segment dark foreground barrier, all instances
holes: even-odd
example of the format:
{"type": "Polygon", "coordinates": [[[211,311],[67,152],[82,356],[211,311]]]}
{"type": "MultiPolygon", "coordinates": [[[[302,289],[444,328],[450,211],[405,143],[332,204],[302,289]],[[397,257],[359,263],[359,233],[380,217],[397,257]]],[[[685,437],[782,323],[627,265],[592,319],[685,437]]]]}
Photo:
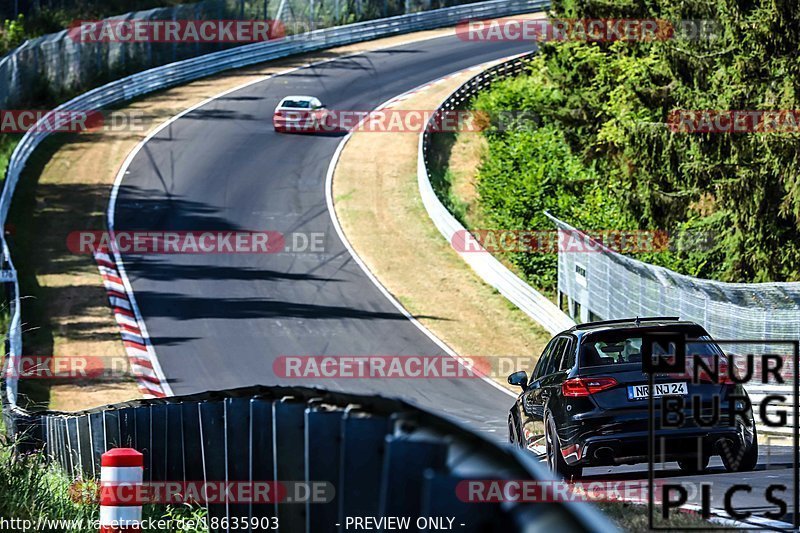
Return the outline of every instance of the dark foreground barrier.
{"type": "MultiPolygon", "coordinates": [[[[66,471],[75,476],[99,478],[101,454],[114,447],[132,447],[144,454],[144,482],[276,482],[287,490],[281,503],[234,502],[207,504],[209,520],[213,517],[277,518],[279,531],[316,533],[354,530],[352,519],[359,517],[411,517],[411,532],[418,517],[453,517],[452,529],[463,532],[562,531],[614,531],[602,515],[586,504],[501,502],[479,503],[465,501],[458,482],[474,479],[549,479],[549,473],[526,452],[496,443],[446,419],[399,400],[339,393],[300,387],[256,387],[161,399],[140,400],[74,413],[48,412],[26,415],[17,412],[12,415],[20,446],[41,446],[66,471]],[[293,481],[305,482],[303,486],[325,485],[329,503],[313,503],[294,493],[293,481]]],[[[233,526],[221,526],[213,531],[234,531],[233,526]]]]}

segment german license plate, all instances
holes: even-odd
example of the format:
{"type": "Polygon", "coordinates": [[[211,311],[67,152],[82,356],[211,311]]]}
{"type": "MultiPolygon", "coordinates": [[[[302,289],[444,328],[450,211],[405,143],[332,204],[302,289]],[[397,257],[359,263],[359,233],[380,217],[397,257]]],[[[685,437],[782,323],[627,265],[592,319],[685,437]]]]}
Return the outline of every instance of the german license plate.
{"type": "MultiPolygon", "coordinates": [[[[654,384],[652,397],[658,397],[676,395],[684,395],[688,394],[687,382],[678,382],[676,383],[662,383],[654,384]]],[[[651,396],[650,391],[650,385],[640,385],[628,386],[628,396],[629,400],[636,400],[645,399],[651,396]]]]}

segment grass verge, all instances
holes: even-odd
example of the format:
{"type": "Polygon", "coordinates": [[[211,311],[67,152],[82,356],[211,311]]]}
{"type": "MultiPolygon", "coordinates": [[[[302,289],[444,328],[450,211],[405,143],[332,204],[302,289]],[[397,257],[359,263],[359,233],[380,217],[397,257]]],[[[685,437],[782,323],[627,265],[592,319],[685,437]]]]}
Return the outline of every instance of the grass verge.
{"type": "MultiPolygon", "coordinates": [[[[478,172],[482,163],[488,157],[489,145],[484,134],[480,132],[463,131],[451,134],[442,134],[440,139],[435,139],[431,148],[432,167],[430,171],[435,190],[453,215],[468,229],[484,229],[494,227],[479,202],[479,195],[477,186],[478,172]]],[[[532,284],[526,276],[524,271],[505,254],[495,252],[494,257],[511,271],[527,283],[532,284]]],[[[551,300],[556,300],[556,288],[551,286],[535,286],[537,290],[551,300]]]]}
{"type": "MultiPolygon", "coordinates": [[[[619,502],[602,502],[594,505],[601,511],[623,531],[628,532],[637,532],[650,531],[649,512],[647,505],[619,502]]],[[[702,528],[711,529],[716,532],[735,532],[735,529],[726,529],[717,524],[711,523],[704,519],[698,513],[677,511],[673,512],[666,521],[658,514],[659,509],[654,509],[654,520],[653,525],[661,531],[683,531],[702,528]]]]}
{"type": "MultiPolygon", "coordinates": [[[[93,533],[98,532],[99,506],[97,498],[98,484],[96,480],[83,480],[71,478],[41,452],[18,453],[5,434],[5,429],[0,421],[0,517],[8,522],[0,528],[4,531],[25,531],[93,533]]],[[[206,532],[208,528],[200,527],[206,516],[205,509],[196,505],[143,505],[143,518],[162,522],[157,529],[141,529],[145,532],[173,532],[196,533],[206,532]]]]}
{"type": "MultiPolygon", "coordinates": [[[[477,172],[481,162],[488,152],[488,143],[481,132],[464,131],[456,134],[452,144],[448,144],[449,153],[445,154],[447,161],[446,168],[439,170],[443,175],[440,179],[446,183],[446,190],[449,195],[449,202],[455,206],[454,215],[468,228],[482,228],[486,226],[478,201],[478,196],[476,184],[477,172]]],[[[432,169],[432,173],[436,173],[436,169],[432,169]]]]}

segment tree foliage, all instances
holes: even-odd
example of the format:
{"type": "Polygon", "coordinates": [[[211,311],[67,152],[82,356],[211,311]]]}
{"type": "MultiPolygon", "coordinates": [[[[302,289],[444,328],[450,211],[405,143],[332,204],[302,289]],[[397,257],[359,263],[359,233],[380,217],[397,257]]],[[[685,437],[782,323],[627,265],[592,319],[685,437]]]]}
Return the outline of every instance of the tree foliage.
{"type": "MultiPolygon", "coordinates": [[[[491,112],[526,109],[540,117],[535,126],[518,127],[509,131],[487,130],[490,152],[479,171],[478,188],[482,207],[496,227],[520,229],[553,228],[542,215],[543,208],[583,229],[639,229],[666,230],[675,235],[711,237],[708,246],[699,249],[696,238],[681,240],[667,252],[644,254],[637,257],[691,275],[728,281],[773,281],[796,280],[800,271],[800,180],[797,133],[678,133],[665,124],[673,110],[799,110],[800,64],[800,11],[791,0],[558,0],[552,4],[555,18],[713,20],[714,34],[639,42],[555,42],[543,44],[527,75],[498,83],[475,100],[474,108],[491,112]]],[[[551,285],[555,258],[518,254],[509,257],[536,283],[551,285]]]]}

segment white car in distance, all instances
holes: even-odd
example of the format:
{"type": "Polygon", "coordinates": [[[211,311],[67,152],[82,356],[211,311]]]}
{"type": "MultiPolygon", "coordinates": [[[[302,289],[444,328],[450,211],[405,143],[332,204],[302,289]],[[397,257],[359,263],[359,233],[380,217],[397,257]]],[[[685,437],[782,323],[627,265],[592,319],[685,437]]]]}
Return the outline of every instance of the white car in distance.
{"type": "Polygon", "coordinates": [[[273,126],[275,131],[280,133],[289,132],[317,132],[322,131],[329,126],[330,118],[330,112],[318,98],[311,96],[287,96],[280,101],[273,114],[273,126]]]}

